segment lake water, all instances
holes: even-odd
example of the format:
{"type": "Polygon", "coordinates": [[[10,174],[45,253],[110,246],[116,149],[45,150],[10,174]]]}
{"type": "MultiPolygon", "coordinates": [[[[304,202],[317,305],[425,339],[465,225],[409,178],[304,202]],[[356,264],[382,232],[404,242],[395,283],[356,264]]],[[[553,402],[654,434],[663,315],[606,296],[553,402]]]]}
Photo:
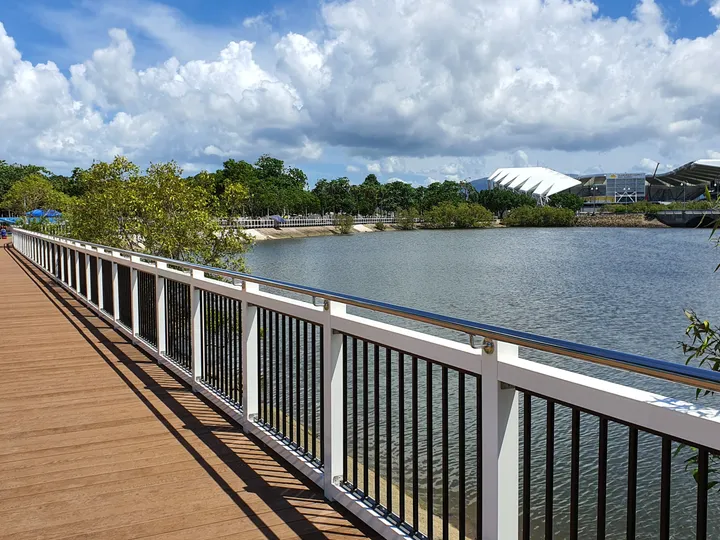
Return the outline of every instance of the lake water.
{"type": "MultiPolygon", "coordinates": [[[[720,323],[720,274],[712,273],[720,260],[720,250],[714,249],[707,230],[655,229],[570,228],[566,229],[510,229],[392,232],[261,242],[247,258],[253,274],[394,303],[405,306],[677,362],[684,360],[678,346],[687,323],[682,310],[690,307],[706,318],[720,323]]],[[[608,538],[621,538],[624,527],[626,436],[611,426],[609,452],[608,538]]],[[[521,356],[611,380],[693,401],[694,389],[677,387],[652,379],[575,361],[523,350],[521,356]]],[[[658,530],[659,484],[656,480],[660,462],[647,459],[639,472],[638,538],[655,538],[658,530]]],[[[685,494],[692,492],[692,480],[678,459],[673,463],[673,538],[693,538],[694,498],[685,494]]],[[[562,463],[569,455],[568,419],[560,413],[557,423],[556,460],[557,538],[566,538],[567,509],[562,504],[570,484],[562,463]]],[[[533,490],[533,536],[542,537],[542,476],[538,477],[533,490]]],[[[533,475],[544,468],[544,433],[533,434],[533,475]]],[[[581,515],[581,537],[594,533],[594,507],[585,506],[581,515]]],[[[651,436],[641,438],[640,457],[659,453],[659,439],[651,436]]],[[[588,481],[581,486],[581,499],[593,502],[598,484],[588,481]]],[[[720,519],[711,511],[711,520],[716,534],[720,534],[720,519]]],[[[592,439],[598,428],[591,425],[582,433],[592,439]]],[[[539,426],[543,426],[542,409],[533,410],[539,426]]],[[[596,450],[583,448],[583,455],[597,456],[596,450]]],[[[582,474],[592,476],[592,468],[582,474]]]]}

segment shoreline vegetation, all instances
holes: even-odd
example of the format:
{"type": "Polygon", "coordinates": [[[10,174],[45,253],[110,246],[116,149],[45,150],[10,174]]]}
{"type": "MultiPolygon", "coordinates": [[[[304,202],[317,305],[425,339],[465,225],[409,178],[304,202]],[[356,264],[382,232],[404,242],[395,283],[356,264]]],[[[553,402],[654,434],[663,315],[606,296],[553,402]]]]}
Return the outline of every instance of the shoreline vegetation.
{"type": "MultiPolygon", "coordinates": [[[[537,200],[528,195],[500,188],[479,191],[468,181],[445,181],[417,187],[399,180],[382,184],[374,174],[368,174],[362,183],[353,186],[347,176],[331,179],[319,178],[311,189],[304,171],[265,154],[253,163],[228,159],[219,170],[186,176],[176,162],[154,163],[144,171],[120,155],[110,162],[95,162],[87,169],[75,168],[70,175],[59,175],[41,166],[13,164],[0,160],[0,208],[21,216],[32,210],[60,210],[63,223],[54,231],[84,241],[240,271],[244,270],[244,255],[256,240],[390,230],[463,228],[608,226],[613,227],[661,227],[653,216],[662,209],[707,207],[712,201],[665,206],[644,202],[606,207],[601,215],[578,215],[585,201],[577,195],[566,193],[552,195],[545,206],[538,206],[537,200]],[[294,231],[245,230],[222,226],[221,221],[240,217],[332,215],[335,227],[299,228],[294,231]],[[355,225],[353,216],[395,215],[397,224],[355,225]]],[[[54,224],[26,220],[24,226],[53,232],[54,224]]]]}
{"type": "MultiPolygon", "coordinates": [[[[655,219],[649,219],[643,214],[595,214],[596,215],[579,215],[573,227],[640,228],[670,228],[655,219]]],[[[342,235],[335,226],[327,225],[325,226],[293,227],[251,229],[245,229],[245,233],[252,237],[256,241],[281,240],[327,236],[342,235]]],[[[351,235],[358,234],[399,231],[410,230],[395,224],[384,224],[383,229],[378,229],[373,225],[354,225],[353,230],[347,233],[351,235]]],[[[504,228],[509,227],[498,220],[495,220],[485,228],[504,228]]],[[[441,227],[424,227],[421,223],[412,228],[418,230],[437,230],[441,227]]],[[[531,226],[526,227],[553,227],[549,225],[531,226]]]]}

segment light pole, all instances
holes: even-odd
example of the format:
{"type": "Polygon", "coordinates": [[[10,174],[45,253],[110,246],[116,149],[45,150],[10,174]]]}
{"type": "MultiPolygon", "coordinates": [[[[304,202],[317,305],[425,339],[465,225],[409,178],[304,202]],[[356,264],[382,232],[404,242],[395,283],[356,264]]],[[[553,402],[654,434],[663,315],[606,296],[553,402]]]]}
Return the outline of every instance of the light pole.
{"type": "Polygon", "coordinates": [[[685,206],[686,200],[686,193],[685,188],[686,184],[687,183],[683,182],[681,184],[683,188],[683,202],[685,206]]]}

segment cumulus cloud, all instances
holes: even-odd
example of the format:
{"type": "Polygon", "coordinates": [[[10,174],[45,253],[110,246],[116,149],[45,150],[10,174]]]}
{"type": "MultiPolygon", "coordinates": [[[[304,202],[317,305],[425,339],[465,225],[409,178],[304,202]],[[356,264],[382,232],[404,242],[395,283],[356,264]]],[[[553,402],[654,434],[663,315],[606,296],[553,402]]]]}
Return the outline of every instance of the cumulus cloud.
{"type": "Polygon", "coordinates": [[[355,172],[359,172],[360,169],[357,167],[353,165],[349,165],[346,167],[346,171],[351,173],[355,172]]]}
{"type": "MultiPolygon", "coordinates": [[[[0,22],[0,121],[9,136],[0,140],[0,153],[10,159],[63,162],[73,165],[121,152],[143,161],[175,158],[188,163],[205,163],[209,157],[248,156],[271,152],[286,158],[318,159],[329,146],[368,160],[367,171],[389,175],[478,176],[484,156],[523,148],[534,152],[587,150],[601,153],[647,140],[671,153],[677,149],[707,148],[720,130],[720,30],[696,39],[672,39],[656,0],[639,0],[630,18],[604,18],[591,0],[414,0],[351,0],[320,3],[316,29],[276,37],[268,53],[258,54],[255,43],[237,38],[219,47],[212,57],[190,58],[172,23],[173,11],[156,3],[151,11],[163,27],[152,31],[129,15],[121,20],[180,53],[141,69],[137,67],[136,46],[124,29],[111,29],[106,44],[69,69],[69,77],[52,62],[34,65],[24,60],[0,22]]],[[[267,23],[267,16],[244,21],[247,28],[267,23]]],[[[524,149],[513,154],[513,163],[528,163],[524,149]]],[[[720,0],[712,0],[710,11],[720,19],[720,0]]]]}
{"type": "Polygon", "coordinates": [[[527,167],[529,160],[527,153],[522,150],[518,150],[512,154],[512,163],[513,167],[527,167]]]}
{"type": "Polygon", "coordinates": [[[715,2],[711,5],[710,9],[710,13],[716,18],[720,19],[720,0],[715,0],[715,2]]]}

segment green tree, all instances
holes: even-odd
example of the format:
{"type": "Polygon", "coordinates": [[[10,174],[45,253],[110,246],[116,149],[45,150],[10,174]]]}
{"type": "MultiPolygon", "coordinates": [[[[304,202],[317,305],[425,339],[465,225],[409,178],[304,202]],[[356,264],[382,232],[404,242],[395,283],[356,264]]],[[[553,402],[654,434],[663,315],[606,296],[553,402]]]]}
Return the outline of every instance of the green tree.
{"type": "Polygon", "coordinates": [[[549,198],[549,206],[554,207],[571,209],[576,212],[583,208],[584,203],[584,199],[578,195],[566,191],[551,195],[549,198]]]}
{"type": "Polygon", "coordinates": [[[38,173],[32,173],[27,175],[22,179],[13,183],[6,193],[2,202],[2,206],[18,214],[23,215],[28,212],[35,209],[49,210],[48,209],[64,210],[67,205],[68,197],[54,188],[50,180],[38,173]]]}
{"type": "Polygon", "coordinates": [[[352,233],[354,224],[354,219],[352,215],[342,214],[335,217],[334,221],[334,225],[338,233],[347,235],[352,233]]]}
{"type": "Polygon", "coordinates": [[[493,220],[493,216],[491,212],[479,204],[462,202],[456,203],[446,201],[441,203],[424,214],[424,221],[427,226],[438,228],[469,228],[488,227],[492,225],[493,220]]]}
{"type": "MultiPolygon", "coordinates": [[[[686,365],[696,364],[700,367],[706,367],[714,371],[720,371],[720,326],[714,325],[709,321],[701,318],[692,310],[688,309],[684,311],[689,323],[685,332],[686,340],[680,344],[683,352],[686,357],[686,365]]],[[[676,452],[677,456],[684,448],[686,470],[691,470],[696,482],[699,478],[698,473],[699,454],[697,448],[685,448],[682,444],[676,452]]],[[[708,490],[720,484],[720,456],[710,453],[708,457],[708,471],[709,475],[708,490]]],[[[713,208],[720,208],[720,199],[714,201],[706,187],[706,201],[710,203],[713,208]]],[[[717,223],[711,235],[711,239],[715,244],[715,248],[720,247],[720,240],[717,236],[718,225],[717,223]]],[[[711,392],[698,389],[696,393],[696,397],[709,394],[711,392]]],[[[720,269],[720,264],[715,269],[715,273],[720,269]]]]}
{"type": "Polygon", "coordinates": [[[508,189],[498,188],[479,191],[470,194],[470,201],[480,204],[503,219],[506,211],[525,206],[535,207],[537,203],[535,199],[531,196],[513,191],[508,189]]]}
{"type": "Polygon", "coordinates": [[[419,215],[418,211],[414,208],[410,208],[406,210],[398,210],[397,215],[396,222],[399,229],[404,230],[412,230],[416,228],[416,219],[418,219],[419,215]]]}
{"type": "Polygon", "coordinates": [[[394,181],[383,186],[382,190],[383,208],[390,211],[396,211],[402,209],[406,210],[413,206],[414,190],[411,185],[402,181],[394,181]]]}
{"type": "Polygon", "coordinates": [[[219,201],[204,188],[182,179],[182,170],[173,162],[150,165],[145,175],[141,174],[136,166],[120,156],[110,163],[97,163],[82,173],[88,186],[86,193],[72,204],[66,218],[69,234],[78,239],[185,261],[241,271],[245,270],[244,254],[252,244],[252,240],[240,230],[221,227],[211,210],[229,202],[219,201]]]}
{"type": "Polygon", "coordinates": [[[4,197],[13,184],[31,174],[39,174],[46,177],[50,172],[44,167],[33,165],[8,164],[5,160],[0,160],[0,200],[4,197]]]}

